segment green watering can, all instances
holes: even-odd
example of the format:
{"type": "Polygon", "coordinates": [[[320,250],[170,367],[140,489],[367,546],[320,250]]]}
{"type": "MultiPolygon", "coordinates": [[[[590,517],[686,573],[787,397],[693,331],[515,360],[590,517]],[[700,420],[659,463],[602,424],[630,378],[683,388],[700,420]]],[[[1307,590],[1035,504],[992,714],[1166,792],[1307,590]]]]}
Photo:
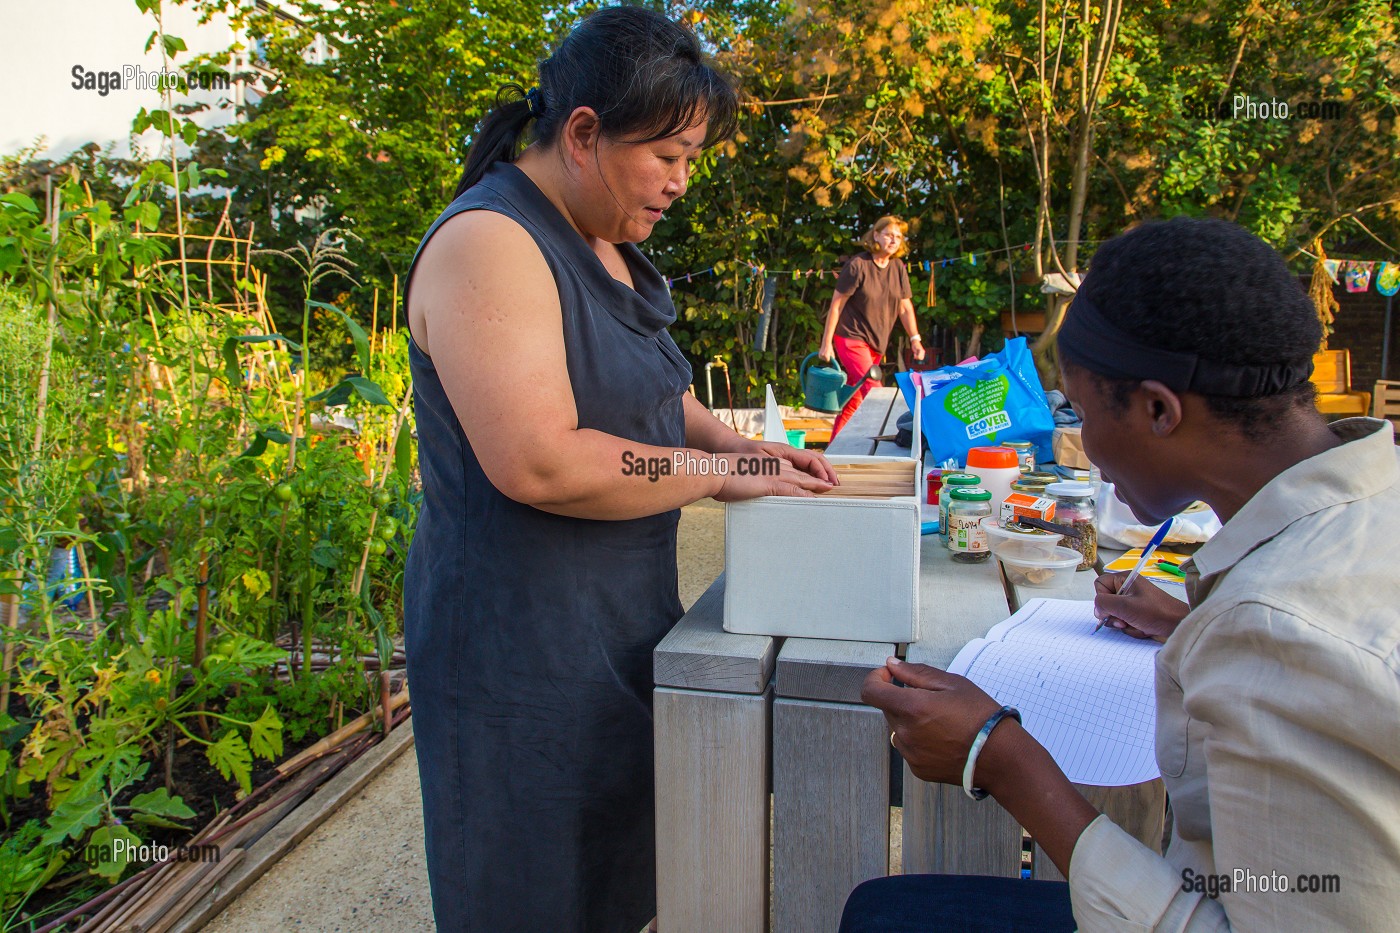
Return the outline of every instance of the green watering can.
{"type": "Polygon", "coordinates": [[[829,413],[839,413],[846,403],[854,394],[858,386],[846,385],[846,376],[835,357],[829,363],[809,367],[809,363],[820,355],[814,351],[804,359],[800,367],[799,378],[804,391],[806,408],[829,413]]]}

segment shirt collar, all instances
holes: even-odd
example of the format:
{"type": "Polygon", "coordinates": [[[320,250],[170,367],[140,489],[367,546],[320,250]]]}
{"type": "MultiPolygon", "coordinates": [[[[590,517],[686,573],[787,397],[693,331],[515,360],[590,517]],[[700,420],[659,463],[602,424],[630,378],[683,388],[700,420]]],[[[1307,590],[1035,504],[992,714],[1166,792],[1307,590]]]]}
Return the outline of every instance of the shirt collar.
{"type": "Polygon", "coordinates": [[[1276,536],[1298,519],[1333,506],[1368,498],[1400,482],[1400,470],[1394,440],[1394,425],[1384,420],[1360,417],[1341,420],[1328,426],[1343,443],[1288,468],[1260,489],[1220,531],[1197,551],[1186,567],[1192,606],[1198,605],[1211,587],[1211,577],[1228,570],[1256,548],[1276,536]]]}

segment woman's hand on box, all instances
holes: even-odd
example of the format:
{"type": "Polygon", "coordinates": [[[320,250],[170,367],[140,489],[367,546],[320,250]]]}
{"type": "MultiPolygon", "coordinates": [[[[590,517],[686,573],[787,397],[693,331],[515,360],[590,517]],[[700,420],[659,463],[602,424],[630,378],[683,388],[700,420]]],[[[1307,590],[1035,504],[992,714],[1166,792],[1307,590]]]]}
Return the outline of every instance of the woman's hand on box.
{"type": "Polygon", "coordinates": [[[785,443],[769,441],[749,441],[749,450],[756,455],[781,458],[789,463],[796,469],[819,479],[825,480],[830,485],[840,485],[836,471],[823,454],[817,451],[795,448],[785,443]]]}
{"type": "Polygon", "coordinates": [[[783,496],[812,497],[834,487],[836,474],[820,455],[775,443],[757,445],[749,452],[712,455],[727,462],[722,487],[712,498],[722,502],[740,501],[765,496],[783,496]],[[809,456],[802,458],[804,468],[800,468],[791,456],[783,456],[783,451],[809,456]]]}

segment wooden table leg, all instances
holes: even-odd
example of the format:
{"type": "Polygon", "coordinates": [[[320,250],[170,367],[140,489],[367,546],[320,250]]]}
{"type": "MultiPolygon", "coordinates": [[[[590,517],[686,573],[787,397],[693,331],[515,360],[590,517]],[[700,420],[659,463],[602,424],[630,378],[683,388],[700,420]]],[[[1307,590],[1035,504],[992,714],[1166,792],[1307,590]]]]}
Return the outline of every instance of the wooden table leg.
{"type": "Polygon", "coordinates": [[[889,736],[882,713],[869,706],[778,698],[773,711],[774,876],[774,933],[805,933],[836,930],[847,895],[860,882],[888,874],[889,828],[889,736]]]}
{"type": "Polygon", "coordinates": [[[905,764],[903,782],[903,873],[965,874],[1020,877],[1022,842],[1022,830],[1013,818],[993,800],[973,801],[958,786],[929,784],[916,778],[905,764]]]}
{"type": "Polygon", "coordinates": [[[755,695],[694,691],[657,687],[654,692],[658,926],[667,933],[766,933],[768,926],[768,877],[770,733],[771,690],[755,695]]]}

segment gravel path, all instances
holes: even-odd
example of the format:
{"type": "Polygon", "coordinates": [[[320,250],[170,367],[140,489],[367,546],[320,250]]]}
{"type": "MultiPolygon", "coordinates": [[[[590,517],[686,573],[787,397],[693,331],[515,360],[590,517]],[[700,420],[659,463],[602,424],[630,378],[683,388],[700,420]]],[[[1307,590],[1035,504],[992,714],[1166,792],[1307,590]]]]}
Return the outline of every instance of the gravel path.
{"type": "MultiPolygon", "coordinates": [[[[423,832],[416,754],[411,748],[317,829],[204,929],[210,933],[263,933],[270,930],[300,930],[333,933],[392,933],[433,929],[423,844],[423,832]]],[[[683,606],[690,607],[723,569],[724,510],[721,504],[706,499],[683,509],[678,542],[679,585],[683,606]]]]}

